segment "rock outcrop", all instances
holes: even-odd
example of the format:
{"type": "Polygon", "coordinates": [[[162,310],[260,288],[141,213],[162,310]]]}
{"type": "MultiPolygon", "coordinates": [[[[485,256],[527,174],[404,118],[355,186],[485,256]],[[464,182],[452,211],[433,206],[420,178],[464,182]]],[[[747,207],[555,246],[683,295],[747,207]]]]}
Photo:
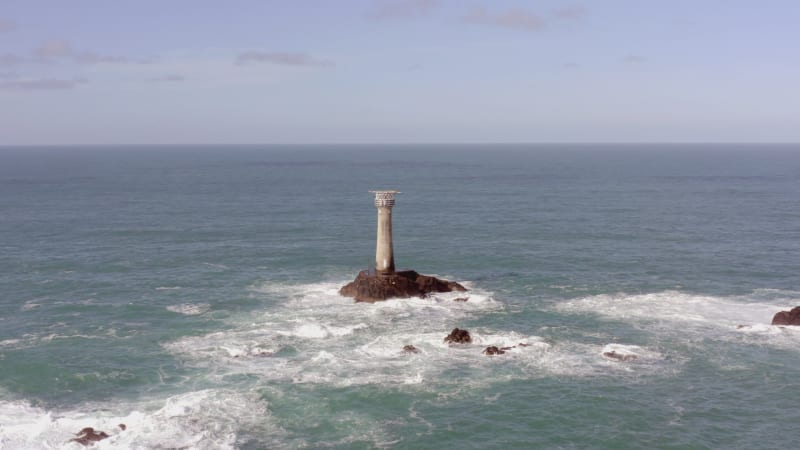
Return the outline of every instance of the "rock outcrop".
{"type": "Polygon", "coordinates": [[[505,353],[506,352],[502,349],[495,346],[488,346],[483,352],[483,354],[491,356],[494,355],[501,355],[505,353]]]}
{"type": "Polygon", "coordinates": [[[783,325],[800,326],[800,306],[794,308],[789,311],[783,311],[776,313],[772,320],[772,325],[783,325]]]}
{"type": "Polygon", "coordinates": [[[637,356],[632,354],[627,354],[619,353],[613,350],[602,353],[604,357],[615,360],[625,362],[637,360],[637,356]]]}
{"type": "Polygon", "coordinates": [[[449,335],[444,338],[444,342],[458,344],[471,343],[471,337],[468,331],[457,328],[454,328],[449,335]]]}
{"type": "Polygon", "coordinates": [[[77,437],[70,440],[72,442],[76,442],[82,445],[87,446],[92,444],[95,442],[108,438],[109,436],[108,434],[102,431],[97,431],[90,427],[86,427],[76,434],[77,437]]]}
{"type": "Polygon", "coordinates": [[[359,273],[355,280],[340,289],[340,295],[353,298],[358,302],[370,302],[381,301],[393,298],[415,297],[424,298],[431,293],[439,292],[466,291],[464,287],[458,283],[420,274],[411,270],[386,273],[363,271],[359,273]]]}

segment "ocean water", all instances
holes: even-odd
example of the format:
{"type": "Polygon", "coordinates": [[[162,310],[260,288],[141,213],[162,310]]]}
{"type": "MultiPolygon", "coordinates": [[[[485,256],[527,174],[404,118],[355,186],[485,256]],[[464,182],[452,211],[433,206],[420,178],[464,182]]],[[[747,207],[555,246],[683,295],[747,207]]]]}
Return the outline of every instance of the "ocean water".
{"type": "Polygon", "coordinates": [[[799,420],[800,330],[768,325],[774,312],[800,305],[800,145],[551,145],[341,146],[0,147],[0,449],[83,448],[69,439],[86,426],[112,435],[91,447],[157,449],[418,448],[795,448],[799,420]],[[400,189],[393,215],[396,264],[462,282],[470,288],[468,302],[455,302],[453,294],[359,305],[337,295],[337,289],[373,263],[376,217],[370,189],[400,189]],[[471,331],[473,344],[450,347],[442,340],[454,326],[471,331]],[[481,355],[486,346],[520,345],[501,356],[481,355]],[[623,363],[602,356],[611,350],[637,358],[623,363]],[[419,354],[403,354],[406,343],[418,347],[419,354]]]}

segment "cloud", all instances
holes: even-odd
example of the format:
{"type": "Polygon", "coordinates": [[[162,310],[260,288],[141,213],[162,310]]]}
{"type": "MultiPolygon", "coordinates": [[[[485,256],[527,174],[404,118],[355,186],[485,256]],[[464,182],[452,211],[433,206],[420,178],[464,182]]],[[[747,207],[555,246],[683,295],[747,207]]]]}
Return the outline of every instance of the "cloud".
{"type": "Polygon", "coordinates": [[[572,62],[565,62],[561,64],[561,67],[564,69],[570,69],[568,70],[576,69],[580,68],[580,65],[578,63],[572,62]]]}
{"type": "Polygon", "coordinates": [[[147,81],[154,82],[181,82],[185,81],[185,77],[181,75],[172,74],[161,77],[151,78],[147,81]]]}
{"type": "Polygon", "coordinates": [[[51,40],[46,42],[41,46],[34,50],[34,55],[40,59],[47,60],[65,58],[71,59],[78,64],[99,64],[103,63],[116,64],[127,64],[131,63],[144,64],[148,61],[140,60],[136,60],[122,56],[104,55],[86,51],[76,52],[67,41],[61,40],[51,40]]]}
{"type": "Polygon", "coordinates": [[[236,65],[248,65],[256,63],[268,63],[293,66],[326,67],[333,67],[335,63],[328,60],[318,59],[304,53],[278,52],[262,52],[250,51],[238,55],[235,62],[236,65]]]}
{"type": "Polygon", "coordinates": [[[13,31],[16,27],[16,24],[12,21],[6,19],[0,18],[0,33],[13,31]]]}
{"type": "Polygon", "coordinates": [[[41,47],[37,48],[34,52],[35,55],[42,58],[55,58],[68,56],[72,54],[72,50],[70,45],[68,42],[61,40],[51,40],[44,43],[41,47]]]}
{"type": "Polygon", "coordinates": [[[621,59],[621,62],[628,64],[639,64],[647,62],[647,58],[641,56],[630,54],[628,54],[621,59]]]}
{"type": "Polygon", "coordinates": [[[8,67],[19,64],[25,61],[25,59],[19,56],[7,53],[0,55],[0,67],[8,67]]]}
{"type": "Polygon", "coordinates": [[[502,13],[494,13],[488,12],[483,8],[477,8],[468,15],[463,18],[465,22],[474,24],[521,30],[530,31],[541,31],[546,25],[547,21],[540,16],[519,8],[510,10],[502,13]]]}
{"type": "Polygon", "coordinates": [[[368,18],[379,20],[412,19],[422,17],[428,14],[439,5],[440,0],[386,0],[379,3],[372,11],[368,13],[368,18]]]}
{"type": "Polygon", "coordinates": [[[135,62],[128,58],[115,56],[101,55],[90,52],[83,52],[76,54],[72,55],[73,59],[78,63],[83,64],[116,63],[130,63],[135,62]]]}
{"type": "Polygon", "coordinates": [[[583,6],[579,5],[572,5],[557,9],[552,12],[553,16],[558,19],[567,20],[576,20],[581,18],[586,15],[586,10],[583,6]]]}
{"type": "Polygon", "coordinates": [[[22,80],[14,80],[0,81],[0,90],[22,92],[44,90],[67,90],[72,89],[78,85],[89,82],[83,78],[70,79],[72,80],[45,78],[42,79],[22,80]]]}
{"type": "Polygon", "coordinates": [[[5,80],[18,78],[19,76],[17,73],[8,71],[0,71],[0,80],[5,79],[5,80]]]}

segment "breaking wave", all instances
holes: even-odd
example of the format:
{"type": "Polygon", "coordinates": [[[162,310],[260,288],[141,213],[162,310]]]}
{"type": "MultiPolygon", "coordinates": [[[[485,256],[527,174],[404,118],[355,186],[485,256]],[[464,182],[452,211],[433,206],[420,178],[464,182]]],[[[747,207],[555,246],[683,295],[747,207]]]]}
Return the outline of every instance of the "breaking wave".
{"type": "Polygon", "coordinates": [[[559,303],[555,306],[556,310],[563,313],[596,315],[602,318],[627,322],[639,329],[665,336],[693,339],[707,338],[751,344],[775,346],[788,349],[800,349],[800,327],[780,327],[770,325],[773,315],[779,311],[789,309],[800,303],[796,293],[783,293],[772,290],[759,290],[748,296],[721,297],[693,294],[676,291],[668,291],[646,294],[625,294],[589,296],[559,303]]]}
{"type": "Polygon", "coordinates": [[[109,437],[93,444],[92,448],[102,449],[121,448],[197,448],[234,449],[247,440],[250,432],[258,430],[260,435],[274,436],[274,445],[285,438],[285,432],[272,421],[267,405],[256,397],[224,389],[209,389],[172,396],[165,400],[115,405],[110,412],[108,405],[87,405],[71,410],[47,410],[22,401],[0,401],[0,448],[16,449],[33,448],[75,449],[85,447],[71,441],[79,430],[88,427],[108,433],[109,437]]]}
{"type": "MultiPolygon", "coordinates": [[[[464,293],[437,294],[425,299],[411,298],[364,304],[337,294],[344,281],[301,285],[263,284],[251,287],[251,295],[271,302],[271,307],[232,319],[228,329],[199,336],[188,336],[165,344],[165,348],[191,366],[209,368],[211,379],[221,379],[236,374],[257,377],[261,380],[339,386],[371,384],[417,385],[425,389],[440,389],[449,383],[444,373],[458,367],[470,367],[476,376],[451,382],[476,386],[501,380],[550,376],[554,374],[578,376],[617,374],[619,369],[602,356],[602,348],[570,341],[550,342],[539,336],[490,327],[470,326],[470,322],[488,313],[503,313],[507,307],[490,293],[464,282],[469,289],[467,301],[457,301],[464,293]],[[443,338],[455,327],[468,328],[473,338],[470,344],[448,345],[443,338]],[[490,358],[482,353],[487,346],[506,348],[506,354],[490,358]],[[404,345],[413,345],[418,353],[403,352],[404,345]]],[[[639,375],[653,373],[675,363],[656,356],[659,352],[643,350],[641,358],[626,371],[639,375]]]]}

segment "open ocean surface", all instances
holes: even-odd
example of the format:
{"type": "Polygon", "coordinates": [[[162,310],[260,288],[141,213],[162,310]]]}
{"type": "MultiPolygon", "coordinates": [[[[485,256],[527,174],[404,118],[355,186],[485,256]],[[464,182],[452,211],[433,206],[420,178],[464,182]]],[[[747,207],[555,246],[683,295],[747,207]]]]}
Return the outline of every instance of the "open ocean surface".
{"type": "Polygon", "coordinates": [[[800,305],[800,145],[483,145],[417,146],[0,147],[0,449],[84,448],[69,441],[80,428],[93,427],[113,435],[91,448],[191,449],[374,448],[668,448],[795,449],[800,435],[800,330],[769,326],[773,313],[800,305]],[[336,290],[374,262],[376,214],[370,189],[400,189],[393,215],[396,266],[459,281],[471,288],[468,303],[454,302],[456,294],[361,305],[338,295],[336,290]],[[449,347],[442,340],[453,327],[467,328],[474,336],[472,345],[449,347]],[[529,344],[493,358],[480,354],[487,345],[529,344]],[[621,363],[601,356],[607,350],[638,357],[621,363]],[[402,354],[405,343],[419,347],[420,354],[402,354]]]}

